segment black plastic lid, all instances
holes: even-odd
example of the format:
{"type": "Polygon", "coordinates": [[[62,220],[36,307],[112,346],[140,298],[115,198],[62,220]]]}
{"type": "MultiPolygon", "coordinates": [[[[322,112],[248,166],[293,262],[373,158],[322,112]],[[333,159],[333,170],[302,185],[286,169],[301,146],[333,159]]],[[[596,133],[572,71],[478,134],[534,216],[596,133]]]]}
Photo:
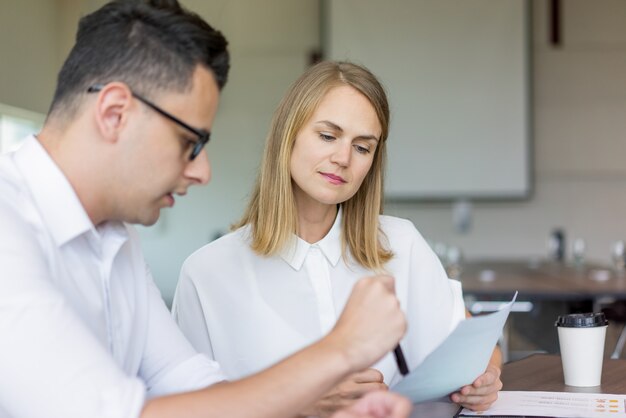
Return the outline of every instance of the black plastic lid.
{"type": "Polygon", "coordinates": [[[577,328],[583,328],[605,326],[609,324],[605,317],[604,313],[581,313],[564,315],[560,315],[554,326],[560,327],[577,328]]]}

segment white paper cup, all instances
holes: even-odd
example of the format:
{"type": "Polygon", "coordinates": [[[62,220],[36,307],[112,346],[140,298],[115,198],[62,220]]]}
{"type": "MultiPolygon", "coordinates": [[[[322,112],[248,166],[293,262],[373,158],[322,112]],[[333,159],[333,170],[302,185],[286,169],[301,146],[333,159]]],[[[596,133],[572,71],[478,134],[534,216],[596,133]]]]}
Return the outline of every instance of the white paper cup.
{"type": "Polygon", "coordinates": [[[605,339],[608,323],[603,313],[587,313],[585,314],[574,314],[559,316],[555,325],[557,326],[562,363],[565,384],[571,386],[586,387],[597,386],[601,385],[601,379],[605,339]]]}

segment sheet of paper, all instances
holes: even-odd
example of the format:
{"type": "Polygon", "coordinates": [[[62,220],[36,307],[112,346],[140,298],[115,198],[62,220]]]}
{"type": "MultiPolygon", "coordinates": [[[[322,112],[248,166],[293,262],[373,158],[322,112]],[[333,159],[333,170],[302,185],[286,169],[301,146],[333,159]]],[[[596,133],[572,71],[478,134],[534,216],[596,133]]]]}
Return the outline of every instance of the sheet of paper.
{"type": "Polygon", "coordinates": [[[626,417],[626,395],[601,394],[595,393],[543,392],[501,391],[496,402],[487,411],[475,412],[465,409],[459,413],[459,417],[521,416],[526,417],[583,418],[618,417],[626,417]]]}
{"type": "Polygon", "coordinates": [[[484,372],[497,342],[512,306],[517,296],[517,291],[510,303],[506,303],[498,312],[467,319],[461,322],[447,338],[413,370],[402,380],[391,389],[407,397],[415,403],[443,397],[474,381],[478,376],[484,372]]]}

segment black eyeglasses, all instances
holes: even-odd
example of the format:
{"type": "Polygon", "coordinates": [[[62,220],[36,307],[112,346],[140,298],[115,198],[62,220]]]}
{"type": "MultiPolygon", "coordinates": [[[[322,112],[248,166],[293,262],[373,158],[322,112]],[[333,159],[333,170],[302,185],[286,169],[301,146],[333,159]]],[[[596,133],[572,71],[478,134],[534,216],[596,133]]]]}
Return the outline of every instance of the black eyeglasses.
{"type": "MultiPolygon", "coordinates": [[[[196,135],[199,139],[194,144],[189,159],[191,161],[195,159],[200,153],[208,142],[210,138],[210,132],[203,129],[198,129],[193,127],[179,119],[142,96],[131,90],[133,96],[154,110],[158,113],[174,122],[183,128],[196,135]]],[[[87,89],[87,93],[99,92],[104,88],[104,84],[95,84],[87,89]]]]}

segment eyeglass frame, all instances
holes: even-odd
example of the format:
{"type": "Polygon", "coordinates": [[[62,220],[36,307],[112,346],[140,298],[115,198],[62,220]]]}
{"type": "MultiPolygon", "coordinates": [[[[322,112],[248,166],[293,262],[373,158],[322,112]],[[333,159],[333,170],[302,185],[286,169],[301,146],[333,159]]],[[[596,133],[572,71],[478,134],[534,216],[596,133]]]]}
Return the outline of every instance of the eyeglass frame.
{"type": "MultiPolygon", "coordinates": [[[[203,129],[195,128],[171,114],[136,92],[129,88],[133,96],[146,105],[161,115],[172,121],[183,128],[197,136],[198,140],[194,142],[194,146],[188,160],[193,161],[198,156],[203,149],[205,145],[209,142],[211,133],[203,129]]],[[[88,93],[100,92],[104,88],[105,84],[94,84],[87,89],[88,93]]]]}

